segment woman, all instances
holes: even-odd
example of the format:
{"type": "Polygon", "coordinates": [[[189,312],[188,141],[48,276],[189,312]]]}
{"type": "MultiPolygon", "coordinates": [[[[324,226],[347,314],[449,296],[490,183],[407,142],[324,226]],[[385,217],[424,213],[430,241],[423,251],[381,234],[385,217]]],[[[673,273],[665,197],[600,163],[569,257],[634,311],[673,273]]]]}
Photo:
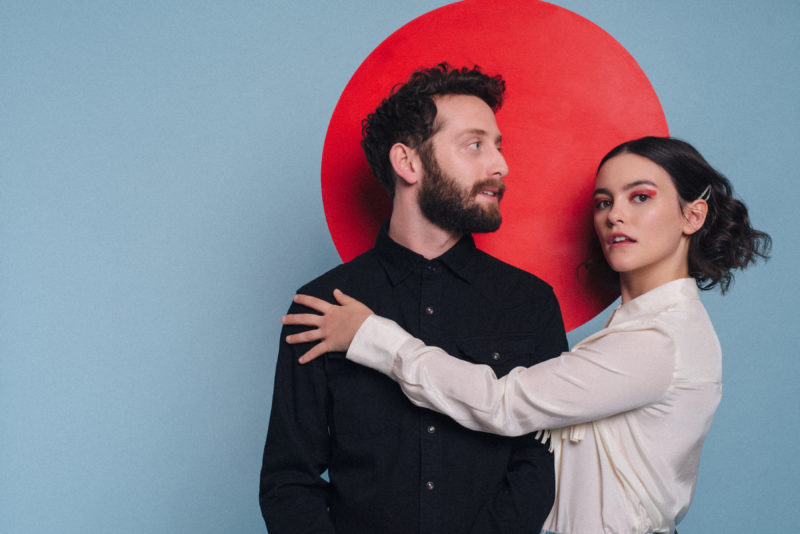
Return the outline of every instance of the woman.
{"type": "Polygon", "coordinates": [[[594,225],[607,265],[617,272],[622,304],[613,312],[605,328],[576,345],[569,353],[529,368],[518,368],[499,380],[488,367],[463,362],[410,336],[393,322],[373,315],[367,307],[337,291],[338,306],[299,294],[295,300],[322,313],[285,316],[284,324],[305,324],[318,328],[288,337],[289,343],[320,341],[299,360],[304,363],[326,352],[348,349],[347,358],[380,371],[395,379],[413,403],[444,413],[468,428],[506,435],[519,435],[540,429],[554,451],[557,481],[555,504],[545,524],[545,532],[568,534],[604,532],[626,533],[671,532],[686,513],[695,487],[701,448],[721,396],[721,353],[717,337],[697,292],[719,286],[724,293],[732,282],[732,269],[744,268],[759,257],[767,258],[770,236],[751,228],[745,205],[733,198],[730,184],[689,144],[675,139],[649,137],[621,144],[604,157],[597,171],[594,195],[594,225]]]}

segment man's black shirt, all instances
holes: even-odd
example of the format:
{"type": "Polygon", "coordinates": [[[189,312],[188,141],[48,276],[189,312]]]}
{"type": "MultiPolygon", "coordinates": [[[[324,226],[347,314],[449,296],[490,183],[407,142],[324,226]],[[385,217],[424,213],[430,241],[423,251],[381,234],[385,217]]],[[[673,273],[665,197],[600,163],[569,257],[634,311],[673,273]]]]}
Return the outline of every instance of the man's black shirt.
{"type": "MultiPolygon", "coordinates": [[[[445,416],[414,406],[390,378],[346,360],[344,353],[329,353],[302,367],[297,360],[312,344],[287,345],[284,336],[302,329],[287,326],[282,330],[271,415],[261,475],[260,504],[270,534],[321,532],[348,534],[393,534],[538,533],[554,501],[554,478],[552,457],[534,437],[506,438],[463,428],[445,416]],[[330,483],[321,476],[327,468],[330,483]]],[[[331,301],[335,287],[367,304],[375,313],[395,320],[411,334],[464,360],[491,365],[498,377],[507,374],[513,367],[534,365],[567,349],[560,309],[550,286],[534,276],[479,251],[467,235],[443,255],[430,261],[390,240],[384,225],[372,250],[334,269],[298,290],[331,301]]],[[[309,311],[293,304],[289,313],[309,311]]]]}

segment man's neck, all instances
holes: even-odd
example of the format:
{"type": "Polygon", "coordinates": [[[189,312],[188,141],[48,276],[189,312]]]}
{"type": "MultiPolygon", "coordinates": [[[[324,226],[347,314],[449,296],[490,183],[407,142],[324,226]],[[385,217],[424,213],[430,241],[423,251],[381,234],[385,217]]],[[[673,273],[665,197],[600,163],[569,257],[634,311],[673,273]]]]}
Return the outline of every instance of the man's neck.
{"type": "Polygon", "coordinates": [[[430,222],[420,213],[407,213],[402,211],[393,211],[390,221],[388,233],[390,238],[399,244],[428,259],[433,259],[439,257],[452,247],[461,239],[462,235],[444,230],[430,222]]]}

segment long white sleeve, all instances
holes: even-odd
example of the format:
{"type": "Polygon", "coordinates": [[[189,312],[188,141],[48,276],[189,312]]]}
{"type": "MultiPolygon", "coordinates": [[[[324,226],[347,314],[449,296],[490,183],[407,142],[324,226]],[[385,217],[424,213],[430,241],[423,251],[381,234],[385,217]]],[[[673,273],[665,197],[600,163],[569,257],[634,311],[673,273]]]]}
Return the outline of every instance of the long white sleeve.
{"type": "Polygon", "coordinates": [[[505,435],[522,435],[538,429],[557,428],[610,416],[652,403],[664,395],[673,378],[674,352],[670,337],[654,322],[643,322],[634,328],[606,329],[582,342],[573,351],[529,368],[517,368],[499,380],[489,366],[472,364],[450,356],[439,348],[426,346],[390,320],[372,315],[362,326],[350,347],[346,358],[392,376],[413,403],[448,415],[465,427],[505,435]]]}

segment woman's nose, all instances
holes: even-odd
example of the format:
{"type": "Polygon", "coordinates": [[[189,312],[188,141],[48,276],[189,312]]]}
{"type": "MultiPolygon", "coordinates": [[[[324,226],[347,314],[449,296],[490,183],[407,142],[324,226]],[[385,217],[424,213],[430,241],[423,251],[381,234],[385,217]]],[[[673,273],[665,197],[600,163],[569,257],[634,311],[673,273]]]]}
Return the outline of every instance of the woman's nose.
{"type": "Polygon", "coordinates": [[[620,223],[624,222],[624,214],[622,208],[618,202],[614,202],[613,206],[608,210],[607,223],[611,226],[620,223]]]}

